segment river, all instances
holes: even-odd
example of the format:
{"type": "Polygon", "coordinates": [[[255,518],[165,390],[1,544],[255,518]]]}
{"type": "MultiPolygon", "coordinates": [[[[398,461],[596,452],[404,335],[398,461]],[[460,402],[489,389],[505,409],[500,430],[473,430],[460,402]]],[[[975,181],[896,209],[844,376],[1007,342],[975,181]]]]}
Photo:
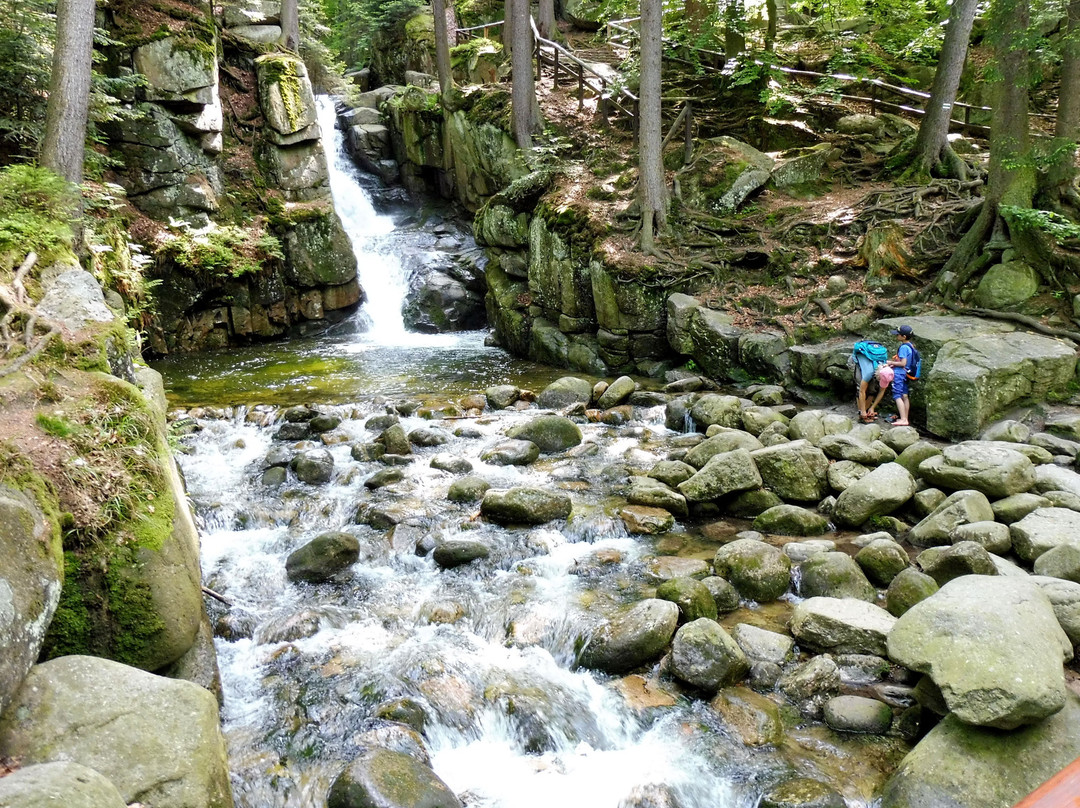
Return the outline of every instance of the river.
{"type": "MultiPolygon", "coordinates": [[[[237,803],[242,808],[323,808],[330,784],[347,763],[371,743],[415,751],[415,738],[379,717],[422,712],[424,748],[434,770],[467,805],[495,808],[660,808],[751,808],[768,782],[821,769],[804,755],[743,747],[707,707],[652,679],[617,679],[573,667],[576,641],[623,605],[645,597],[656,582],[647,575],[645,559],[658,553],[658,539],[628,535],[614,513],[611,479],[627,467],[645,468],[663,458],[672,434],[663,426],[663,408],[644,410],[628,426],[582,425],[587,449],[520,467],[487,465],[480,452],[527,413],[506,411],[487,417],[433,423],[415,415],[415,404],[433,405],[505,382],[536,390],[563,373],[513,359],[497,348],[484,347],[484,333],[436,336],[410,334],[401,326],[400,303],[406,285],[400,256],[431,241],[430,225],[376,214],[361,176],[344,154],[329,102],[321,101],[335,203],[353,242],[368,298],[354,330],[161,362],[173,406],[226,408],[186,439],[180,460],[200,523],[204,581],[232,601],[232,609],[214,611],[224,695],[223,718],[237,803]],[[455,476],[427,465],[436,451],[465,459],[495,487],[526,484],[561,488],[574,496],[573,520],[532,528],[502,528],[476,518],[476,505],[448,502],[445,491],[455,476]],[[278,489],[260,481],[271,448],[292,445],[273,438],[282,410],[253,406],[313,403],[343,419],[327,446],[336,463],[331,483],[315,487],[290,479],[278,489]],[[352,459],[351,444],[374,440],[366,420],[408,400],[399,410],[404,429],[435,428],[448,442],[418,452],[400,482],[372,491],[363,485],[383,464],[352,459]],[[359,539],[362,557],[351,572],[328,584],[297,584],[286,579],[285,558],[315,535],[343,529],[359,539]],[[481,538],[491,549],[490,557],[446,572],[413,551],[418,538],[430,536],[481,538]],[[390,532],[372,513],[398,523],[390,532]]],[[[715,548],[684,532],[677,548],[683,556],[710,558],[715,548]]],[[[821,746],[821,756],[848,759],[828,740],[809,735],[804,747],[821,746]]],[[[781,602],[779,615],[763,609],[744,617],[766,627],[791,605],[781,602]]]]}

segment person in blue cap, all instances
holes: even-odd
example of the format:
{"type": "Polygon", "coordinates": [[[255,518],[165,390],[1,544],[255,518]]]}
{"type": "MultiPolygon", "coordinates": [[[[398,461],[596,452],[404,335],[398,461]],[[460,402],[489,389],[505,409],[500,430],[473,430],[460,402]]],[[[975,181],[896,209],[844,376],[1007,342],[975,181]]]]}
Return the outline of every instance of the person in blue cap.
{"type": "Polygon", "coordinates": [[[915,370],[915,349],[912,342],[913,331],[911,326],[905,324],[889,332],[898,337],[900,344],[896,355],[888,360],[888,364],[896,369],[892,389],[893,396],[899,416],[891,422],[896,426],[905,426],[910,425],[909,417],[910,409],[908,370],[915,370]]]}

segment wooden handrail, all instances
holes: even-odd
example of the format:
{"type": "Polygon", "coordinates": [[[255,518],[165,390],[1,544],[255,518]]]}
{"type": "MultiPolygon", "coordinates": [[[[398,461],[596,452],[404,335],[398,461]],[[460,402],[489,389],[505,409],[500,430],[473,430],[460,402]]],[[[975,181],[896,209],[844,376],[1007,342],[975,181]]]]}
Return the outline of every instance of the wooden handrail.
{"type": "Polygon", "coordinates": [[[1034,791],[1015,805],[1014,808],[1078,808],[1080,804],[1080,758],[1078,758],[1044,783],[1034,791]]]}

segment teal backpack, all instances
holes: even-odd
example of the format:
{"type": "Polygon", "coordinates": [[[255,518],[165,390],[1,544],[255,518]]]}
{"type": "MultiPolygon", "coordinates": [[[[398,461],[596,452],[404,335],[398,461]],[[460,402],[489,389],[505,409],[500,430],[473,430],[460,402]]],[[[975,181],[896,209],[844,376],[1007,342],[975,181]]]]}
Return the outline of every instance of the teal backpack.
{"type": "Polygon", "coordinates": [[[875,341],[857,341],[853,347],[853,355],[857,357],[862,356],[870,360],[875,368],[880,364],[885,363],[888,359],[888,349],[882,344],[875,341]]]}

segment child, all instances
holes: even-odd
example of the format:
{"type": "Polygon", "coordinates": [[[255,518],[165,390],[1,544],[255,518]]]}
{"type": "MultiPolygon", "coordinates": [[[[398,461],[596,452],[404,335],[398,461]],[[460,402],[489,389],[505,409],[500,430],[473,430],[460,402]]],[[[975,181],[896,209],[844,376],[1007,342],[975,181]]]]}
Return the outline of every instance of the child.
{"type": "Polygon", "coordinates": [[[916,353],[912,340],[912,328],[908,325],[902,325],[898,328],[889,332],[898,337],[900,344],[896,355],[888,361],[889,365],[896,369],[893,384],[893,397],[895,401],[898,413],[898,417],[891,422],[896,426],[905,426],[910,425],[909,417],[910,409],[908,371],[915,371],[915,359],[916,353]]]}

